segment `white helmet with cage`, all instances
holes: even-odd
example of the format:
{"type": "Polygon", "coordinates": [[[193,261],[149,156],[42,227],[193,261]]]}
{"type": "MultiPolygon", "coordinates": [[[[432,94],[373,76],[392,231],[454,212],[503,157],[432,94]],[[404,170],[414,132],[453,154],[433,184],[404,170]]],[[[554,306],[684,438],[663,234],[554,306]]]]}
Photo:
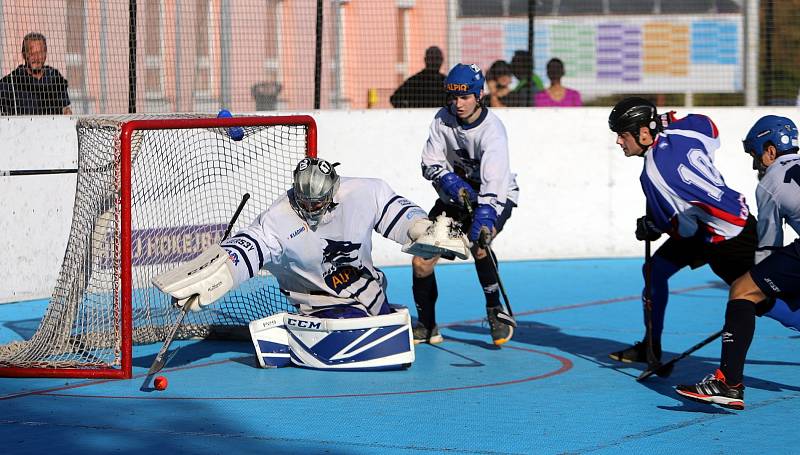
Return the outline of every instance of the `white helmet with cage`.
{"type": "Polygon", "coordinates": [[[331,163],[325,160],[317,158],[304,158],[297,165],[293,174],[293,186],[290,196],[291,205],[297,214],[307,222],[312,230],[316,228],[325,213],[337,205],[332,201],[339,187],[340,179],[334,168],[340,163],[331,163]]]}

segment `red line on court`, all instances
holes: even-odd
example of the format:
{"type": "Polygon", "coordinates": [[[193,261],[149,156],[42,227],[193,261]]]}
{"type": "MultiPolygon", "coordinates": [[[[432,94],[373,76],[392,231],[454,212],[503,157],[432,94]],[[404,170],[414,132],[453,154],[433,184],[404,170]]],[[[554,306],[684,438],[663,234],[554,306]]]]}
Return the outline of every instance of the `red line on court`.
{"type": "MultiPolygon", "coordinates": [[[[553,354],[527,348],[505,345],[503,349],[513,349],[540,354],[554,358],[563,364],[559,369],[543,374],[515,380],[495,383],[399,392],[382,392],[363,394],[324,395],[306,396],[266,397],[249,397],[245,398],[233,397],[160,397],[125,396],[107,396],[57,393],[57,392],[110,382],[113,380],[94,380],[59,387],[23,392],[0,397],[0,401],[34,395],[113,399],[172,400],[277,400],[300,399],[339,398],[383,396],[428,393],[502,386],[542,379],[563,373],[571,369],[573,365],[569,359],[553,354]]],[[[609,304],[641,299],[640,294],[567,305],[556,306],[516,313],[516,317],[545,313],[609,304]]],[[[169,372],[212,366],[233,361],[229,359],[183,367],[179,367],[163,370],[169,372]]],[[[713,284],[708,284],[671,291],[670,294],[679,294],[717,287],[713,284]]],[[[485,319],[472,319],[462,321],[440,324],[442,328],[481,322],[485,319]]],[[[135,375],[131,380],[144,377],[146,374],[135,375]]]]}
{"type": "MultiPolygon", "coordinates": [[[[493,383],[404,391],[380,392],[356,394],[312,395],[253,397],[200,397],[138,396],[119,396],[55,393],[50,392],[60,389],[50,389],[43,391],[25,393],[27,395],[38,395],[62,397],[110,399],[139,400],[166,400],[189,401],[203,400],[214,401],[262,401],[285,400],[312,399],[349,398],[423,394],[504,386],[528,382],[543,379],[564,373],[573,367],[572,361],[565,357],[554,354],[532,349],[505,345],[503,349],[512,349],[547,356],[560,362],[560,368],[541,374],[524,378],[493,383]]],[[[64,388],[79,388],[108,381],[92,381],[64,388]]],[[[194,366],[197,367],[209,366],[207,364],[194,366]]],[[[227,361],[221,361],[214,364],[224,363],[227,361]]]]}
{"type": "MultiPolygon", "coordinates": [[[[568,310],[574,309],[622,302],[641,299],[641,295],[634,295],[630,296],[620,297],[567,305],[549,307],[521,312],[513,314],[515,317],[568,310]]],[[[689,287],[670,292],[670,294],[679,294],[716,287],[717,286],[713,284],[704,285],[689,287]]],[[[473,319],[448,323],[439,324],[440,327],[447,327],[466,324],[478,323],[484,321],[485,317],[480,319],[473,319]]]]}

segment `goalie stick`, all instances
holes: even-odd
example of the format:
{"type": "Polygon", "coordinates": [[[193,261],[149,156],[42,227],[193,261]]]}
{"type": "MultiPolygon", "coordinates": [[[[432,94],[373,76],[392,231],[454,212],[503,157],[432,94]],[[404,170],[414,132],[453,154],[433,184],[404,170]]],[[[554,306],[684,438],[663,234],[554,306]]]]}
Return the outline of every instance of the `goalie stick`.
{"type": "MultiPolygon", "coordinates": [[[[164,368],[166,364],[174,355],[166,357],[167,352],[190,307],[192,307],[199,296],[198,294],[194,294],[182,307],[179,316],[170,331],[161,348],[157,354],[150,368],[140,389],[142,391],[146,391],[150,390],[149,385],[154,375],[164,368]]],[[[250,193],[245,193],[239,205],[230,221],[222,238],[223,241],[227,239],[234,225],[250,196],[250,193]]]]}
{"type": "MultiPolygon", "coordinates": [[[[490,259],[496,280],[502,297],[503,297],[505,309],[507,314],[501,312],[497,314],[497,317],[507,324],[513,327],[518,327],[514,318],[512,309],[503,284],[499,274],[499,270],[497,261],[489,242],[487,242],[483,233],[482,232],[478,241],[478,245],[486,251],[490,259]]],[[[462,190],[460,193],[462,200],[462,202],[470,218],[473,218],[473,209],[466,191],[462,190]]]]}
{"type": "Polygon", "coordinates": [[[637,381],[642,381],[655,373],[661,377],[665,377],[670,374],[663,375],[667,372],[671,373],[674,364],[710,343],[720,337],[722,333],[721,329],[708,337],[667,362],[658,366],[654,369],[648,368],[637,377],[637,381]]]}

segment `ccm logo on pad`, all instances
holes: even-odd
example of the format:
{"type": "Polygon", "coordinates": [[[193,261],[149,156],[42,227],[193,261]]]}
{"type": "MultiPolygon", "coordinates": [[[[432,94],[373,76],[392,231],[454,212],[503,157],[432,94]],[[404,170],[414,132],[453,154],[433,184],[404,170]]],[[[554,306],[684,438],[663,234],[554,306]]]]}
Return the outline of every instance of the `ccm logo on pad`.
{"type": "Polygon", "coordinates": [[[303,320],[299,320],[291,318],[287,318],[286,323],[288,325],[303,328],[321,329],[321,322],[315,322],[303,320]]]}

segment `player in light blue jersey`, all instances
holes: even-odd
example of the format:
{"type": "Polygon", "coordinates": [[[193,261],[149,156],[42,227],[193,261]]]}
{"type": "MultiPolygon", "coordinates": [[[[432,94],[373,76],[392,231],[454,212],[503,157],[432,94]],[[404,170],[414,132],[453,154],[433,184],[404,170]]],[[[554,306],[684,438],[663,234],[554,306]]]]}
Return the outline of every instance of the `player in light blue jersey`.
{"type": "MultiPolygon", "coordinates": [[[[485,81],[482,71],[475,65],[458,64],[451,69],[445,81],[449,105],[439,110],[431,124],[429,136],[422,153],[422,169],[424,178],[432,182],[439,196],[428,216],[432,219],[443,213],[462,222],[462,229],[473,243],[472,252],[478,277],[485,295],[487,316],[493,341],[498,346],[510,340],[513,335],[513,317],[501,307],[498,281],[492,260],[484,246],[501,231],[517,204],[519,192],[515,176],[510,169],[508,143],[505,127],[499,118],[481,103],[485,81]],[[467,210],[463,199],[465,194],[474,209],[467,210]]],[[[436,323],[435,306],[438,295],[434,269],[439,257],[427,258],[416,256],[413,260],[413,293],[420,321],[414,330],[415,342],[439,343],[443,340],[436,323]]]]}
{"type": "Polygon", "coordinates": [[[732,284],[726,309],[720,368],[697,384],[676,386],[677,393],[694,400],[734,409],[744,409],[743,372],[747,351],[753,338],[756,315],[764,314],[795,330],[800,329],[800,239],[783,247],[783,220],[787,222],[796,232],[800,233],[800,156],[798,152],[798,129],[789,118],[768,115],[758,120],[748,133],[743,143],[745,151],[753,157],[753,168],[759,171],[759,183],[757,189],[759,249],[757,256],[758,264],[732,284]]]}
{"type": "MultiPolygon", "coordinates": [[[[640,240],[657,240],[663,232],[670,236],[657,250],[650,261],[651,312],[653,352],[658,361],[661,356],[661,337],[668,298],[668,279],[687,265],[694,269],[708,263],[714,273],[729,285],[753,266],[756,243],[756,222],[740,193],[728,187],[713,161],[714,153],[719,146],[718,130],[707,116],[691,114],[681,119],[676,119],[673,112],[659,116],[655,105],[643,98],[631,97],[623,100],[614,107],[609,117],[609,128],[618,135],[616,142],[627,156],[639,156],[645,160],[640,180],[646,199],[646,215],[637,220],[636,237],[640,240]]],[[[624,362],[647,362],[648,344],[646,338],[623,350],[609,354],[612,359],[624,362]]]]}

